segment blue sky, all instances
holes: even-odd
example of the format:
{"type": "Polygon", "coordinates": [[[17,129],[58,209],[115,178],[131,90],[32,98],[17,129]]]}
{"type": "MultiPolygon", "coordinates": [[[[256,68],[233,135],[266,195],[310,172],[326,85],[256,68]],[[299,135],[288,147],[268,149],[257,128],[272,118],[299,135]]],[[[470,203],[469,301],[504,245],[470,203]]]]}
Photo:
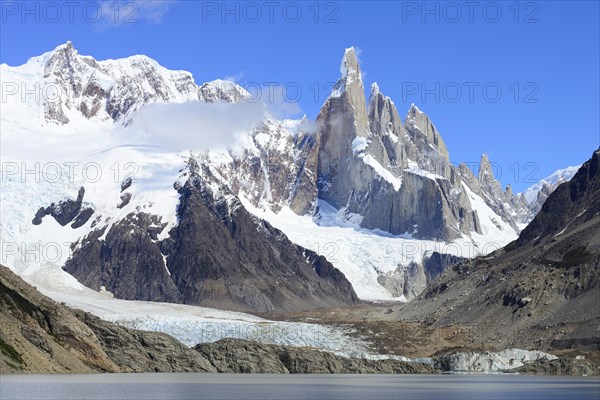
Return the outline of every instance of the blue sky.
{"type": "Polygon", "coordinates": [[[267,98],[270,86],[277,86],[277,95],[287,86],[287,97],[293,100],[289,112],[304,112],[313,119],[329,91],[330,84],[338,78],[340,60],[346,47],[354,46],[359,49],[366,87],[376,80],[382,92],[394,100],[402,116],[413,102],[429,115],[445,140],[453,162],[477,162],[482,152],[488,153],[504,185],[511,183],[515,190],[522,190],[557,169],[585,161],[600,144],[599,108],[600,68],[600,10],[598,1],[475,2],[471,9],[462,2],[372,2],[347,1],[301,2],[286,1],[224,2],[176,1],[130,1],[50,2],[1,0],[0,62],[16,66],[71,39],[80,53],[100,59],[124,57],[135,54],[146,54],[166,67],[191,71],[198,83],[218,78],[234,77],[242,86],[263,85],[262,97],[267,98]]]}

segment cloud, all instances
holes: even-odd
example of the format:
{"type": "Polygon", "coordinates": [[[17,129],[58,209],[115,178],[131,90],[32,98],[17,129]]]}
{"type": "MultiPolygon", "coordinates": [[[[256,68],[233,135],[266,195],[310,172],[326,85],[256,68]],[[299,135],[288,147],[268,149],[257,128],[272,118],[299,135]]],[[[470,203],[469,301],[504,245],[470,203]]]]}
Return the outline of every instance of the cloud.
{"type": "Polygon", "coordinates": [[[361,77],[363,81],[364,81],[367,75],[367,71],[364,69],[362,59],[362,54],[363,50],[360,48],[356,46],[354,48],[356,57],[360,67],[361,73],[361,77]]]}
{"type": "Polygon", "coordinates": [[[133,116],[133,121],[126,129],[124,140],[131,144],[156,146],[169,149],[182,150],[193,150],[197,151],[226,149],[235,144],[240,137],[264,118],[264,104],[244,102],[234,104],[226,103],[205,103],[199,102],[150,104],[137,111],[133,116]]]}
{"type": "Polygon", "coordinates": [[[272,116],[280,120],[288,118],[295,118],[300,117],[304,114],[299,103],[303,95],[303,91],[301,86],[294,81],[285,85],[275,84],[269,84],[261,85],[253,83],[246,84],[244,88],[250,93],[250,101],[255,102],[261,102],[265,104],[272,116]]]}
{"type": "Polygon", "coordinates": [[[231,82],[238,83],[242,80],[245,74],[245,72],[244,71],[231,75],[225,76],[222,80],[231,82]]]}
{"type": "Polygon", "coordinates": [[[143,22],[153,24],[158,24],[162,23],[163,17],[168,13],[170,8],[175,2],[175,0],[98,0],[101,16],[96,25],[99,29],[105,29],[131,25],[143,22]]]}

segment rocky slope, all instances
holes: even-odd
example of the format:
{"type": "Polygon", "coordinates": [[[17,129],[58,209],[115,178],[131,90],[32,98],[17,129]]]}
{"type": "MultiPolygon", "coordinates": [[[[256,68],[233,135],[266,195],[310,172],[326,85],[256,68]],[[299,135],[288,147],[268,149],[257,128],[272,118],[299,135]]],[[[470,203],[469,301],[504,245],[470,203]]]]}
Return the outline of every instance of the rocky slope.
{"type": "Polygon", "coordinates": [[[599,344],[598,329],[600,322],[600,287],[599,283],[600,249],[600,149],[593,153],[591,159],[582,165],[570,182],[563,183],[548,197],[539,213],[523,231],[517,240],[491,255],[458,264],[446,270],[421,296],[398,311],[396,315],[405,318],[415,318],[438,326],[456,324],[474,327],[474,340],[479,343],[495,342],[504,347],[520,347],[550,350],[570,349],[597,350],[599,344]]]}
{"type": "Polygon", "coordinates": [[[594,362],[584,359],[560,359],[556,360],[542,360],[527,364],[526,364],[511,371],[512,372],[521,374],[538,375],[563,375],[596,376],[600,374],[600,367],[594,362]]]}
{"type": "Polygon", "coordinates": [[[215,368],[200,354],[186,347],[170,336],[160,333],[129,330],[108,322],[103,321],[89,314],[68,308],[51,300],[23,281],[4,266],[0,266],[0,369],[2,373],[26,371],[33,373],[149,372],[215,372],[215,368]]]}

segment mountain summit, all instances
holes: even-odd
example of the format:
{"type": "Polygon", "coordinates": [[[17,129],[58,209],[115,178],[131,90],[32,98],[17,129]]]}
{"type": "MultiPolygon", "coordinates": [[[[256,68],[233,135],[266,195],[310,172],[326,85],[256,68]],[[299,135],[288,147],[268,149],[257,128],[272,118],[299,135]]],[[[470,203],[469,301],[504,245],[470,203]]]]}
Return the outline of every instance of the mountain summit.
{"type": "Polygon", "coordinates": [[[81,116],[89,119],[113,121],[120,124],[127,124],[135,111],[147,104],[156,103],[181,103],[191,101],[216,102],[236,102],[248,97],[248,92],[232,82],[217,80],[205,84],[200,87],[195,84],[192,74],[186,71],[172,71],[165,68],[149,57],[138,55],[116,60],[97,61],[93,57],[80,55],[70,41],[38,57],[31,58],[24,67],[10,67],[2,64],[2,73],[9,81],[19,84],[37,84],[43,89],[41,98],[38,105],[43,108],[42,122],[63,125],[81,116]]]}

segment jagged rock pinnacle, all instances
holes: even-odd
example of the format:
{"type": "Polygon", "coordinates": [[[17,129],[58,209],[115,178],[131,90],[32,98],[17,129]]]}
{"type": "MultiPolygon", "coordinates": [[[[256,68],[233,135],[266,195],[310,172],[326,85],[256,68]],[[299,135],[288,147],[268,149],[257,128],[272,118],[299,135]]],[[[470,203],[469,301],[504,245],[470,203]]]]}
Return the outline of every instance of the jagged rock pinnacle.
{"type": "Polygon", "coordinates": [[[377,82],[374,82],[371,86],[371,95],[372,95],[380,93],[380,90],[378,85],[377,82]]]}
{"type": "Polygon", "coordinates": [[[351,47],[346,49],[340,68],[342,78],[356,78],[360,79],[360,70],[358,61],[354,47],[351,47]]]}

